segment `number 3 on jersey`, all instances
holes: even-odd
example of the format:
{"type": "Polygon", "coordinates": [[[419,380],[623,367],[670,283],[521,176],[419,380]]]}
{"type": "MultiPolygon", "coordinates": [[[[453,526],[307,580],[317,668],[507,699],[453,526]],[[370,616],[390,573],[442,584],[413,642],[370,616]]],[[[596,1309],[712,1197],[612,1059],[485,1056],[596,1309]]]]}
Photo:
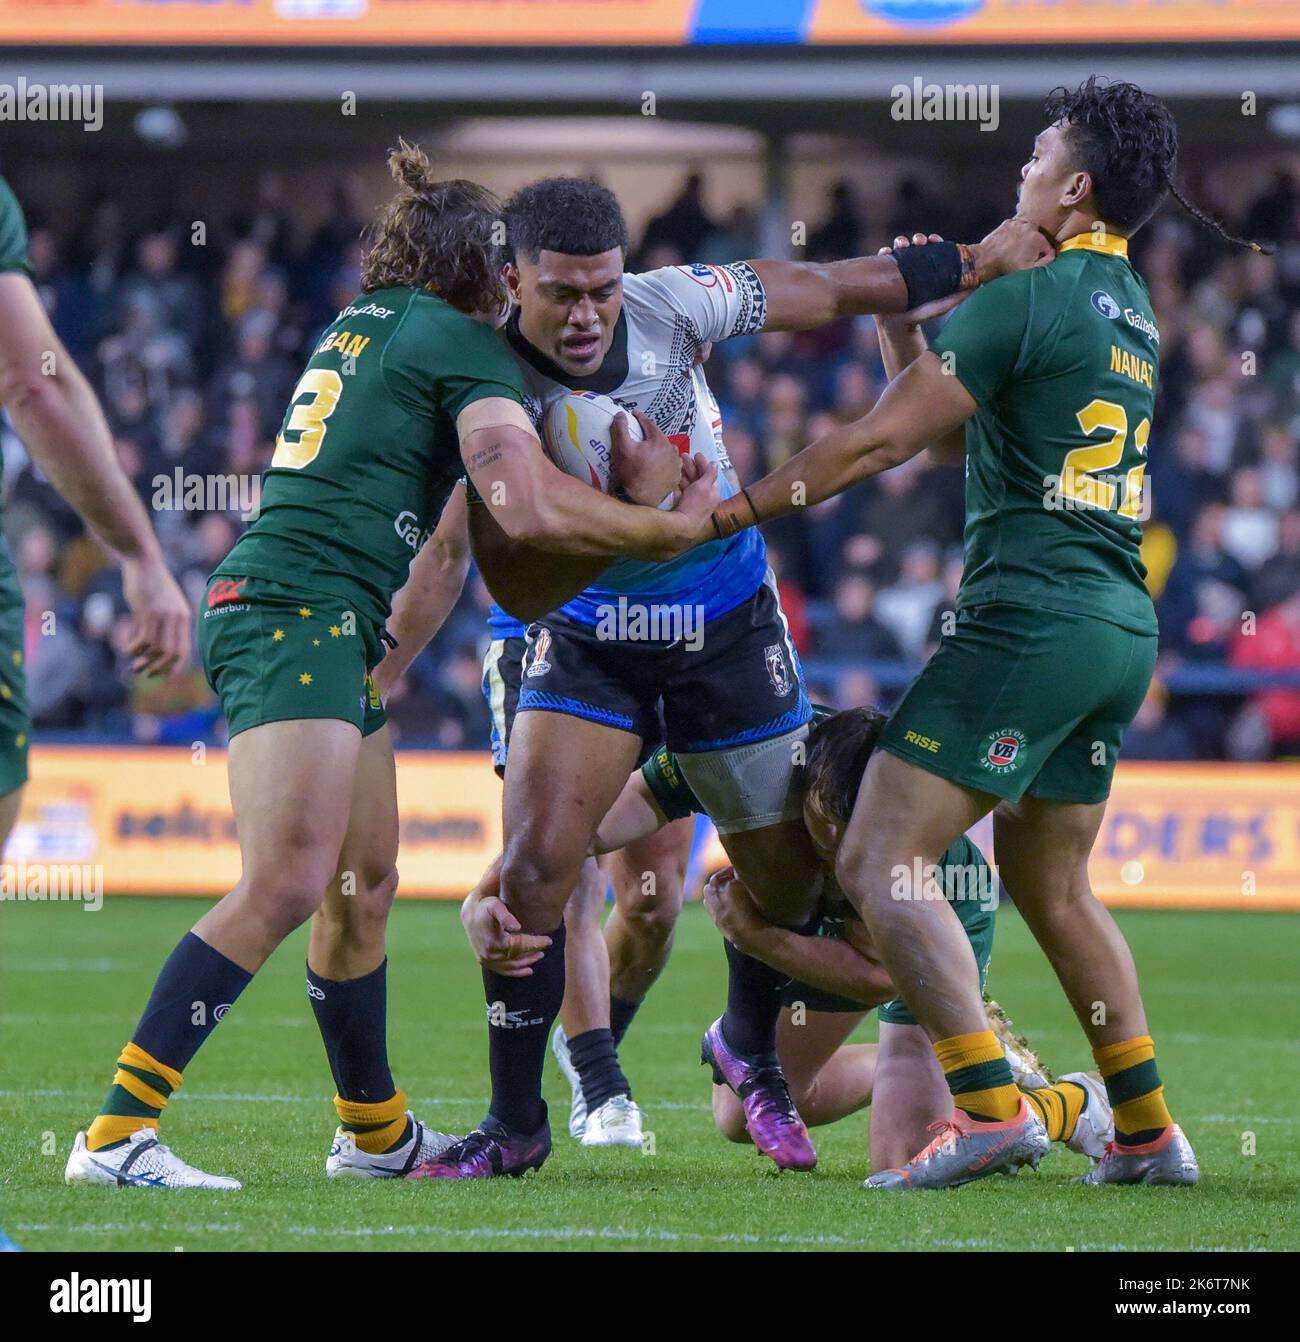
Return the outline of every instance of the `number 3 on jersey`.
{"type": "MultiPolygon", "coordinates": [[[[1098,473],[1110,471],[1120,463],[1124,455],[1128,432],[1128,417],[1123,405],[1096,398],[1076,414],[1081,431],[1090,436],[1100,430],[1111,432],[1113,436],[1105,442],[1074,448],[1067,454],[1060,475],[1061,491],[1080,505],[1110,511],[1115,510],[1119,491],[1115,479],[1098,473]]],[[[1151,421],[1143,417],[1134,431],[1133,442],[1143,460],[1129,469],[1124,478],[1123,496],[1118,508],[1119,516],[1135,519],[1141,515],[1146,454],[1151,421]]]]}
{"type": "Polygon", "coordinates": [[[335,409],[343,388],[341,376],[336,370],[316,368],[307,370],[297,384],[284,422],[277,438],[271,466],[279,468],[300,469],[311,463],[320,452],[329,417],[335,409]]]}

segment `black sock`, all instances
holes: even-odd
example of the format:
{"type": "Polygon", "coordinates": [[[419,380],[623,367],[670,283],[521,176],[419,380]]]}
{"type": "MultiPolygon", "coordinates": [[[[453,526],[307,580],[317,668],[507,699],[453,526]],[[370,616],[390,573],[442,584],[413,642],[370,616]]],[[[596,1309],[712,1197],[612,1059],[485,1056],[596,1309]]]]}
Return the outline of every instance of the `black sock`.
{"type": "MultiPolygon", "coordinates": [[[[724,941],[729,970],[727,1005],[722,1024],[723,1035],[730,1048],[745,1057],[756,1060],[776,1059],[776,1030],[783,990],[790,981],[789,976],[740,951],[729,941],[724,941]]],[[[795,930],[804,935],[813,935],[821,922],[821,914],[815,914],[806,925],[795,930]]]]}
{"type": "Polygon", "coordinates": [[[161,969],[141,1019],[130,1040],[161,1063],[182,1072],[253,976],[203,941],[191,931],[182,938],[161,969]]]}
{"type": "Polygon", "coordinates": [[[613,1096],[622,1094],[630,1096],[630,1086],[619,1064],[613,1035],[610,1029],[596,1028],[568,1040],[571,1060],[580,1077],[581,1086],[588,1113],[592,1113],[613,1096]]]}
{"type": "Polygon", "coordinates": [[[616,1048],[620,1044],[641,1004],[611,995],[610,1002],[611,1031],[616,1048]]]}
{"type": "Polygon", "coordinates": [[[518,978],[502,976],[486,969],[482,970],[489,1026],[489,1056],[492,1090],[490,1114],[515,1134],[533,1134],[546,1120],[546,1107],[541,1095],[541,1080],[549,1033],[562,1003],[565,986],[565,929],[563,923],[549,934],[552,942],[542,959],[533,966],[532,976],[518,978]]]}
{"type": "Polygon", "coordinates": [[[386,1047],[386,958],[375,970],[359,978],[339,982],[323,978],[307,967],[307,983],[310,1000],[324,1043],[326,1053],[339,1097],[357,1103],[381,1103],[394,1097],[396,1088],[389,1066],[386,1047]]]}
{"type": "Polygon", "coordinates": [[[754,1060],[776,1057],[776,1030],[781,1004],[782,991],[789,981],[789,976],[742,952],[728,940],[724,942],[728,966],[728,986],[727,1005],[722,1024],[723,1035],[729,1047],[737,1053],[754,1060]]]}

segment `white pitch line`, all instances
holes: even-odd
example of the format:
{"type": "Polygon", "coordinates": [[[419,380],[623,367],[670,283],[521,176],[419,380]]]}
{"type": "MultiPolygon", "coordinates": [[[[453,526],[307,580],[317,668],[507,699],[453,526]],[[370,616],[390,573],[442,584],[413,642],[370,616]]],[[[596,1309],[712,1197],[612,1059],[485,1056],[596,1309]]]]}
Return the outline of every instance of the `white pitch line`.
{"type": "Polygon", "coordinates": [[[243,1233],[243,1225],[224,1223],[185,1224],[169,1223],[165,1225],[137,1222],[120,1223],[106,1222],[96,1223],[92,1222],[74,1226],[55,1226],[50,1224],[28,1223],[18,1223],[14,1229],[17,1234],[57,1232],[71,1234],[85,1234],[161,1232],[196,1235],[213,1233],[230,1234],[243,1233]]]}
{"type": "MultiPolygon", "coordinates": [[[[505,1239],[608,1242],[711,1244],[733,1246],[777,1245],[811,1247],[877,1247],[880,1239],[859,1238],[831,1235],[768,1235],[737,1233],[711,1235],[698,1232],[613,1227],[454,1227],[427,1225],[381,1227],[336,1227],[290,1226],[283,1232],[305,1238],[318,1237],[368,1238],[393,1235],[425,1236],[430,1235],[470,1239],[505,1239]]],[[[994,1247],[991,1240],[949,1242],[934,1240],[926,1243],[946,1247],[994,1247]]]]}
{"type": "MultiPolygon", "coordinates": [[[[178,1092],[169,1103],[184,1102],[193,1103],[254,1102],[330,1106],[331,1102],[327,1092],[322,1091],[320,1095],[310,1096],[267,1093],[219,1092],[178,1092]]],[[[26,1090],[14,1089],[0,1089],[0,1098],[43,1098],[84,1100],[90,1091],[48,1088],[26,1090]]],[[[489,1102],[487,1098],[417,1097],[410,1102],[423,1106],[443,1105],[484,1107],[489,1102]]]]}
{"type": "MultiPolygon", "coordinates": [[[[262,1103],[308,1105],[327,1107],[331,1104],[327,1095],[293,1095],[259,1092],[182,1092],[173,1097],[172,1102],[203,1103],[262,1103]]],[[[1300,1116],[1208,1114],[1188,1118],[1188,1123],[1300,1126],[1300,1116]]],[[[0,1099],[70,1099],[85,1100],[92,1091],[55,1088],[0,1088],[0,1099]]],[[[487,1105],[488,1097],[409,1096],[410,1104],[417,1107],[482,1107],[487,1105]]],[[[711,1106],[700,1103],[674,1102],[659,1102],[641,1105],[647,1111],[682,1112],[707,1112],[711,1106]]]]}
{"type": "MultiPolygon", "coordinates": [[[[185,1102],[244,1103],[253,1102],[329,1106],[331,1100],[326,1092],[316,1095],[290,1095],[270,1093],[180,1091],[168,1103],[185,1102]]],[[[90,1094],[99,1095],[98,1091],[45,1088],[22,1089],[2,1088],[0,1098],[35,1099],[70,1099],[85,1100],[90,1094]]],[[[485,1108],[489,1102],[488,1096],[468,1098],[437,1096],[408,1097],[411,1106],[419,1107],[456,1106],[485,1108]]],[[[676,1102],[642,1105],[646,1111],[709,1111],[710,1105],[676,1102]]]]}
{"type": "Polygon", "coordinates": [[[105,957],[97,957],[81,960],[64,957],[53,957],[44,959],[10,961],[5,964],[6,972],[13,974],[42,974],[75,972],[84,973],[114,973],[135,968],[133,962],[105,957]]]}
{"type": "MultiPolygon", "coordinates": [[[[80,1026],[121,1025],[123,1017],[112,1014],[91,1014],[78,1009],[71,1009],[66,1011],[51,1011],[44,1013],[0,1013],[0,1028],[32,1025],[39,1026],[48,1026],[52,1018],[64,1020],[75,1020],[80,1026]]],[[[242,1026],[253,1026],[280,1029],[303,1028],[316,1028],[315,1021],[308,1017],[271,1017],[258,1016],[247,1019],[232,1018],[225,1023],[225,1031],[242,1026]]]]}
{"type": "Polygon", "coordinates": [[[1300,1125],[1300,1118],[1292,1117],[1280,1117],[1257,1115],[1233,1115],[1211,1114],[1190,1118],[1188,1122],[1196,1123],[1266,1124],[1293,1126],[1300,1125]]]}
{"type": "MultiPolygon", "coordinates": [[[[722,1246],[759,1246],[879,1248],[879,1238],[854,1238],[832,1235],[766,1235],[739,1233],[715,1235],[694,1232],[616,1227],[453,1227],[423,1224],[378,1226],[289,1226],[274,1232],[304,1238],[337,1238],[440,1237],[456,1239],[580,1242],[619,1242],[653,1244],[710,1244],[722,1246]]],[[[243,1225],[224,1223],[91,1223],[65,1227],[36,1223],[20,1223],[13,1228],[18,1235],[55,1232],[73,1234],[161,1233],[197,1235],[210,1234],[243,1234],[243,1225]]],[[[916,1249],[991,1249],[1000,1247],[999,1242],[989,1238],[918,1239],[916,1249]]],[[[1071,1247],[1084,1252],[1149,1251],[1158,1246],[1087,1242],[1071,1247]]],[[[1257,1252],[1257,1246],[1202,1246],[1202,1252],[1257,1252]]]]}

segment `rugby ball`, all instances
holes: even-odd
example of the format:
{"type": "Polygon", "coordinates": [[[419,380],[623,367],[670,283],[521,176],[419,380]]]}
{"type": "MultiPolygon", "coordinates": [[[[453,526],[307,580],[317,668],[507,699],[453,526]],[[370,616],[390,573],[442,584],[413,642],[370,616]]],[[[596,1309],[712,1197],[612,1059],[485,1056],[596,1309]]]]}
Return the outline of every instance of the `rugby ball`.
{"type": "Polygon", "coordinates": [[[544,413],[542,440],[548,456],[558,468],[604,492],[609,493],[612,458],[612,423],[617,415],[626,413],[632,439],[639,441],[645,437],[638,421],[609,397],[595,392],[568,392],[551,401],[544,413]]]}

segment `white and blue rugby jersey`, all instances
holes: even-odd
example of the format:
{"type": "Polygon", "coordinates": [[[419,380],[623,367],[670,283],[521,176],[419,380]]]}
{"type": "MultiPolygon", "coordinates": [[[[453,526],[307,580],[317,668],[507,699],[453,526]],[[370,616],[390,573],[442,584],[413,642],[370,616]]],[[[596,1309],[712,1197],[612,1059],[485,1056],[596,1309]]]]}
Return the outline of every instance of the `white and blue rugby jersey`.
{"type": "MultiPolygon", "coordinates": [[[[644,412],[684,453],[701,454],[718,464],[722,498],[737,491],[724,443],[720,413],[695,354],[702,344],[761,331],[766,318],[766,295],[754,268],[743,262],[729,265],[695,264],[625,275],[623,304],[611,347],[600,369],[576,387],[566,372],[526,342],[518,330],[517,312],[508,322],[504,334],[525,378],[525,405],[538,428],[549,402],[569,391],[594,391],[610,396],[622,406],[644,412]]],[[[752,596],[762,582],[768,565],[761,532],[752,527],[728,539],[706,543],[669,562],[622,560],[611,565],[594,584],[561,608],[562,613],[584,624],[598,624],[602,607],[616,606],[620,598],[634,604],[698,606],[705,621],[724,614],[752,596]]],[[[489,620],[494,638],[522,635],[520,624],[494,606],[489,620]]]]}

